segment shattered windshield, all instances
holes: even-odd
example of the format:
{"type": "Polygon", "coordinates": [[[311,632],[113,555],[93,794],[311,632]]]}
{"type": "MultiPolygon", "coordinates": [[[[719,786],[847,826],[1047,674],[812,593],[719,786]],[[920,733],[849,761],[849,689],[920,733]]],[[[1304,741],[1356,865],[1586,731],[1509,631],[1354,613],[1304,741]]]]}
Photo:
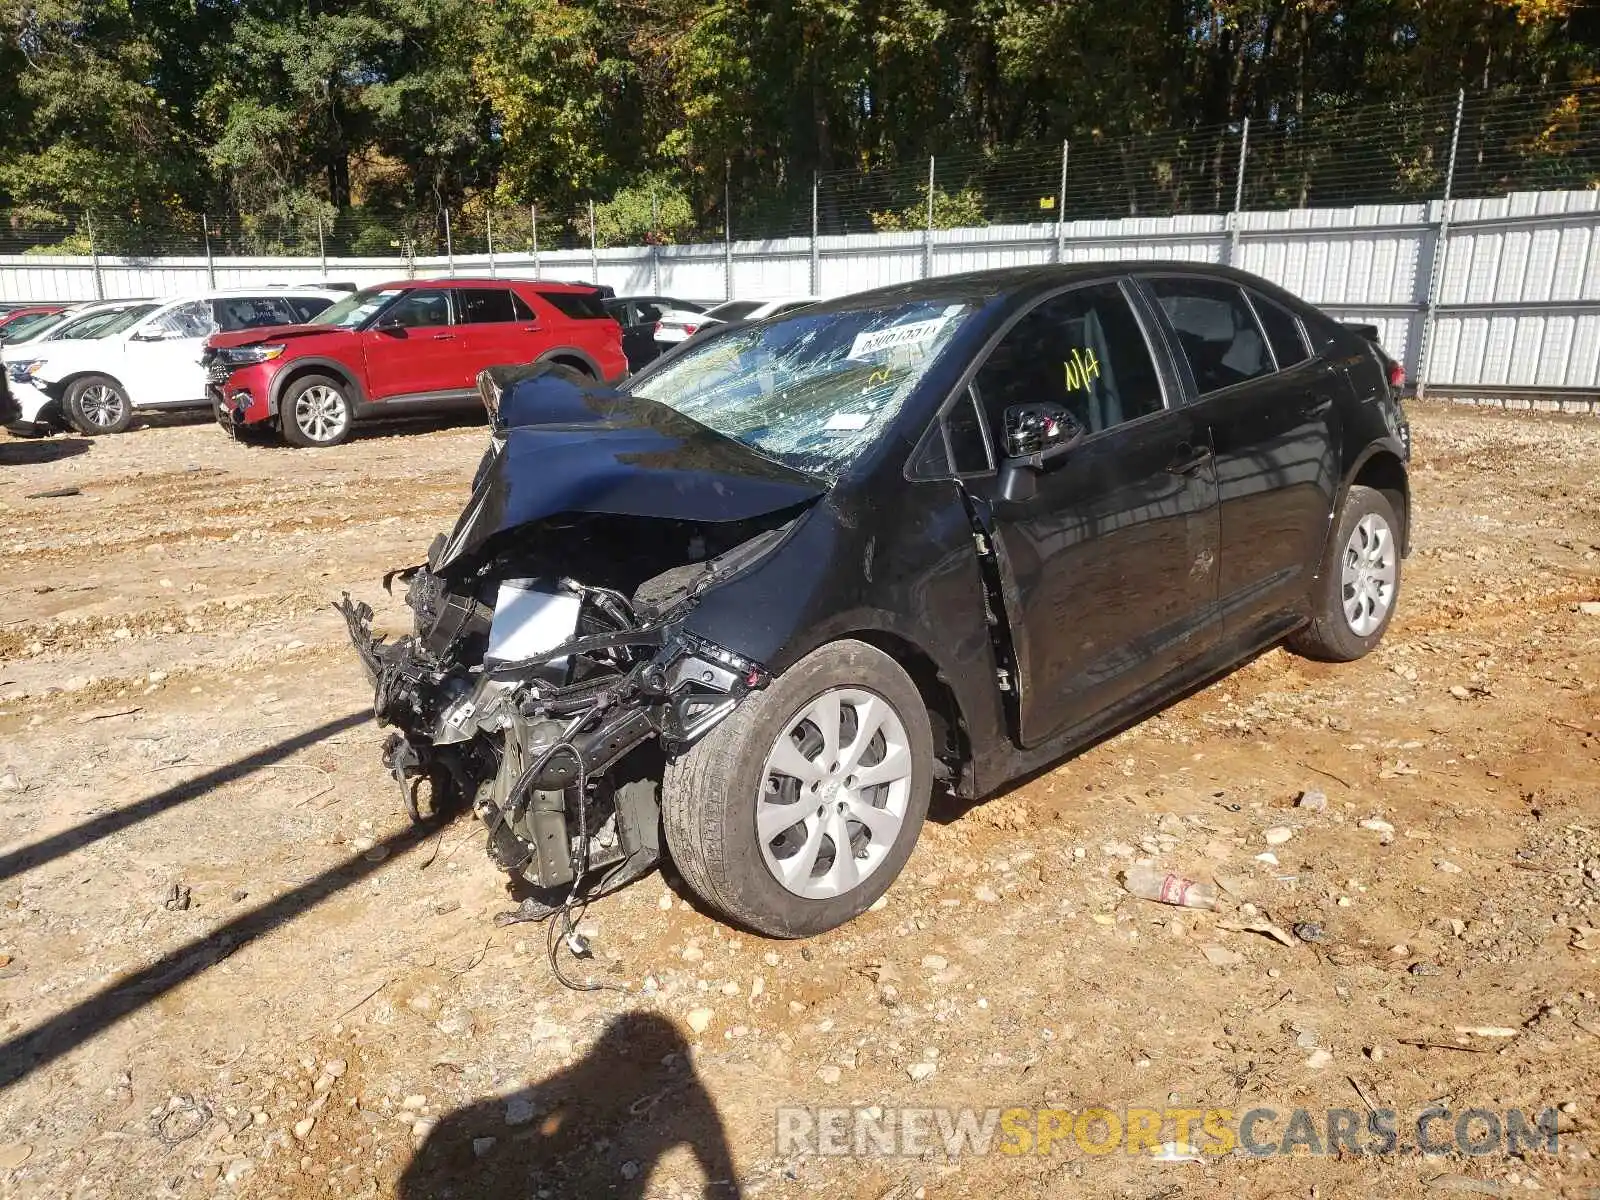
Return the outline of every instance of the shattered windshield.
{"type": "Polygon", "coordinates": [[[800,311],[783,319],[736,329],[687,350],[657,371],[622,390],[662,403],[725,435],[737,439],[770,458],[831,481],[884,430],[974,307],[944,298],[881,307],[829,312],[800,311]]]}

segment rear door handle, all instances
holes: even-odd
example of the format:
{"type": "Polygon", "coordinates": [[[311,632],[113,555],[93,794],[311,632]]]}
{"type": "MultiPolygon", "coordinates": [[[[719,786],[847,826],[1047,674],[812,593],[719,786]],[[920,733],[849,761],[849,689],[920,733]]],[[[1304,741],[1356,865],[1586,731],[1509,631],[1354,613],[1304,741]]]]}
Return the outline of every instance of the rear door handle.
{"type": "Polygon", "coordinates": [[[1186,442],[1178,447],[1174,461],[1165,468],[1168,473],[1187,477],[1195,476],[1213,457],[1211,449],[1198,450],[1186,442]]]}
{"type": "Polygon", "coordinates": [[[456,335],[452,333],[439,333],[432,335],[432,340],[455,340],[456,335]]]}

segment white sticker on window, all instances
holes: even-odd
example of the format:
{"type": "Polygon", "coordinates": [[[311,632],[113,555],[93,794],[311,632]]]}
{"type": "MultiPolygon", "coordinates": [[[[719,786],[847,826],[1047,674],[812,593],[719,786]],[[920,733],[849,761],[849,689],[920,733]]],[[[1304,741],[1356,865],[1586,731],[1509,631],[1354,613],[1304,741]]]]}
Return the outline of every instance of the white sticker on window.
{"type": "Polygon", "coordinates": [[[887,349],[924,343],[933,341],[949,318],[942,316],[930,320],[897,325],[884,329],[859,334],[854,339],[849,359],[860,359],[887,349]]]}
{"type": "Polygon", "coordinates": [[[866,414],[848,413],[838,413],[831,416],[825,426],[825,432],[858,432],[866,428],[870,422],[870,416],[866,414]]]}

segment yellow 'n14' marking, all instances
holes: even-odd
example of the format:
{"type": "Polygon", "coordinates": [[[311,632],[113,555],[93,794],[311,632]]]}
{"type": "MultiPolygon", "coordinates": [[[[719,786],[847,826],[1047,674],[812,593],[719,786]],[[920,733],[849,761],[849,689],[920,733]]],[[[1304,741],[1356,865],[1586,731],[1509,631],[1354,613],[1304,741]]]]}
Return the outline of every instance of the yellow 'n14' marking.
{"type": "Polygon", "coordinates": [[[1067,389],[1091,391],[1091,381],[1100,377],[1100,365],[1093,349],[1089,349],[1086,354],[1074,347],[1071,360],[1064,363],[1067,389]]]}

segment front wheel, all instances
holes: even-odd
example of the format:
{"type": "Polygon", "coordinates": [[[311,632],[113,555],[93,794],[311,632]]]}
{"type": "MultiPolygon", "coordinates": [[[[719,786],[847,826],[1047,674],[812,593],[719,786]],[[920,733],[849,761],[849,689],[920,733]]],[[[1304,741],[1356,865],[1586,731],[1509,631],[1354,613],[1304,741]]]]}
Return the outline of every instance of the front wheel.
{"type": "Polygon", "coordinates": [[[286,442],[299,447],[324,447],[337,445],[348,439],[353,422],[352,406],[345,385],[331,377],[312,375],[296,381],[285,391],[280,404],[280,417],[282,430],[286,442]]]}
{"type": "Polygon", "coordinates": [[[665,831],[674,863],[696,893],[730,917],[759,932],[778,937],[805,937],[837,927],[863,912],[889,889],[911,855],[927,812],[932,782],[932,736],[925,704],[913,682],[891,657],[864,643],[847,639],[818,649],[746,701],[702,741],[666,768],[662,800],[665,831]]]}
{"type": "Polygon", "coordinates": [[[88,375],[73,381],[66,390],[63,407],[68,423],[80,433],[86,435],[117,434],[125,431],[131,423],[133,412],[131,403],[124,389],[110,377],[99,375],[88,375]]]}
{"type": "Polygon", "coordinates": [[[1315,596],[1311,623],[1288,640],[1289,649],[1306,657],[1333,662],[1355,661],[1368,653],[1380,642],[1394,615],[1401,584],[1400,520],[1388,498],[1380,491],[1356,484],[1349,489],[1315,596]]]}

